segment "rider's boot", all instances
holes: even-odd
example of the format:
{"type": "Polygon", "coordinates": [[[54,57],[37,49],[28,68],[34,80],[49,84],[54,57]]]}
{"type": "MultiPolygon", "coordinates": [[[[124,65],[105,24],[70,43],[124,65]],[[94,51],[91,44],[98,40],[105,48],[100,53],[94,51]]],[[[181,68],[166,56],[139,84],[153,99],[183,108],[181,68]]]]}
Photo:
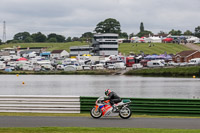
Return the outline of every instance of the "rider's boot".
{"type": "Polygon", "coordinates": [[[116,112],[117,111],[117,107],[114,103],[112,107],[113,107],[113,110],[111,111],[116,112]]]}

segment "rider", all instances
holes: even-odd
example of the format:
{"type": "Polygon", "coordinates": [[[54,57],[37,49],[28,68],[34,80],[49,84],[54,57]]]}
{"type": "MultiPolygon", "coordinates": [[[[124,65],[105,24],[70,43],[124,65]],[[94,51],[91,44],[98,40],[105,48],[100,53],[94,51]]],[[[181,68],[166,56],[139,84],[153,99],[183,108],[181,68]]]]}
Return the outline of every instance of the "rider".
{"type": "Polygon", "coordinates": [[[105,95],[109,97],[104,99],[106,100],[110,100],[110,103],[113,108],[113,111],[116,111],[117,107],[116,108],[115,104],[121,102],[121,98],[114,92],[109,89],[106,89],[105,91],[105,95]]]}

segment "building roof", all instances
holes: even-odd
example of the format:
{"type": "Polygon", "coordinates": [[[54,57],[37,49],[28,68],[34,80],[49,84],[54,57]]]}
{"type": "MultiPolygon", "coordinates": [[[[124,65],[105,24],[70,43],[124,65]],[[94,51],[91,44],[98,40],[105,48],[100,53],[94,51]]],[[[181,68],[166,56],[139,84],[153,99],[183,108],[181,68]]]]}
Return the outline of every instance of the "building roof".
{"type": "Polygon", "coordinates": [[[179,53],[176,54],[176,56],[186,57],[190,55],[194,54],[198,52],[197,50],[189,50],[187,51],[183,51],[179,53]]]}
{"type": "Polygon", "coordinates": [[[94,34],[94,36],[117,36],[118,38],[118,34],[114,33],[96,33],[98,34],[94,34]]]}
{"type": "Polygon", "coordinates": [[[55,54],[57,54],[62,52],[64,50],[54,50],[50,53],[55,54]]]}
{"type": "Polygon", "coordinates": [[[40,53],[40,49],[28,49],[30,50],[26,50],[20,51],[20,54],[28,54],[32,52],[40,53]]]}
{"type": "Polygon", "coordinates": [[[39,54],[41,55],[39,56],[47,56],[51,54],[51,52],[44,52],[39,54]]]}
{"type": "Polygon", "coordinates": [[[86,46],[71,46],[70,49],[87,49],[92,48],[88,45],[86,46]]]}

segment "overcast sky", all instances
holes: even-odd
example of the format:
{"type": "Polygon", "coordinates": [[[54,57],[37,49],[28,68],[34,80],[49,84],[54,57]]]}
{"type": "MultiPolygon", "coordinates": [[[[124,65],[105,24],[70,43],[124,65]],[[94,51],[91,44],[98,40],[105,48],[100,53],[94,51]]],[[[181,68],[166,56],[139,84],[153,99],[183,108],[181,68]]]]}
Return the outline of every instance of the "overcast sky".
{"type": "Polygon", "coordinates": [[[12,39],[16,33],[26,31],[32,33],[41,32],[47,35],[51,33],[56,33],[62,35],[66,37],[79,37],[85,32],[93,32],[97,24],[101,21],[103,21],[108,18],[113,18],[119,21],[121,25],[122,32],[133,33],[137,34],[139,31],[140,22],[143,22],[145,30],[149,30],[156,34],[160,31],[168,32],[172,29],[184,31],[189,30],[193,32],[195,27],[200,26],[200,0],[1,0],[0,7],[0,38],[2,41],[3,31],[3,21],[6,21],[6,35],[7,39],[12,39]]]}

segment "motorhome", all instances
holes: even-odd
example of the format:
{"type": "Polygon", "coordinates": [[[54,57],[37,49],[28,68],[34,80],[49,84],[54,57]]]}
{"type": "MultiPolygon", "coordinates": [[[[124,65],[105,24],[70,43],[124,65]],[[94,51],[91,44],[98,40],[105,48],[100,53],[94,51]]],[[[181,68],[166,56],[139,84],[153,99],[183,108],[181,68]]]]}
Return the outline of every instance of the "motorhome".
{"type": "Polygon", "coordinates": [[[22,70],[25,71],[33,71],[34,70],[33,66],[29,64],[26,64],[22,66],[22,70]]]}
{"type": "Polygon", "coordinates": [[[162,60],[152,60],[147,62],[147,67],[164,67],[165,66],[165,62],[162,60]]]}
{"type": "Polygon", "coordinates": [[[4,70],[6,68],[6,64],[2,61],[0,61],[0,70],[4,70]]]}
{"type": "Polygon", "coordinates": [[[191,59],[188,64],[189,65],[200,65],[200,58],[193,58],[195,59],[191,59]]]}
{"type": "Polygon", "coordinates": [[[76,71],[76,66],[74,65],[67,65],[64,69],[64,71],[76,71]]]}
{"type": "Polygon", "coordinates": [[[49,60],[44,60],[40,61],[37,61],[36,65],[37,63],[39,65],[46,70],[53,70],[54,69],[52,65],[51,66],[51,61],[49,60]]]}

